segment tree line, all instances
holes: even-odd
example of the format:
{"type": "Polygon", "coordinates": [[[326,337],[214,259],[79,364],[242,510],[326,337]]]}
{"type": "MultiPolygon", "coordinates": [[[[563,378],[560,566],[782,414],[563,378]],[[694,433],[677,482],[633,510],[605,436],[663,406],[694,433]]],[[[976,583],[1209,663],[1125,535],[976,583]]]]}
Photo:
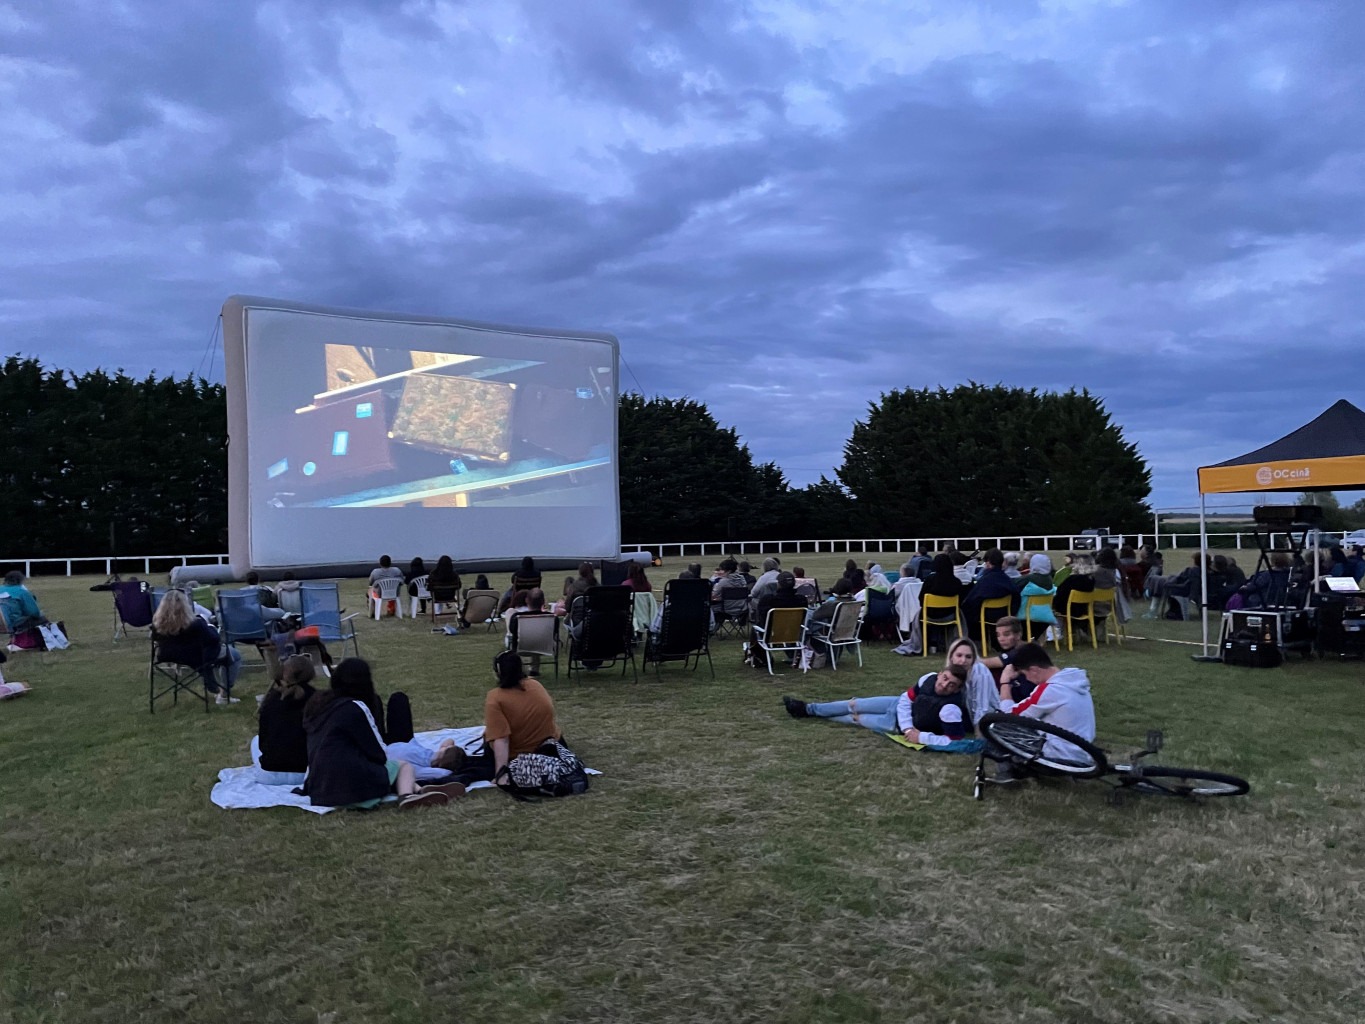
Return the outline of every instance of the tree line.
{"type": "MultiPolygon", "coordinates": [[[[720,425],[703,404],[690,398],[622,396],[618,407],[622,538],[626,543],[701,540],[1058,533],[1093,525],[1131,532],[1146,525],[1150,474],[1146,464],[1096,398],[1085,391],[1058,393],[971,384],[950,389],[893,390],[869,405],[866,418],[855,424],[834,478],[794,488],[774,462],[757,463],[734,429],[720,425]]],[[[11,356],[0,369],[0,428],[10,444],[0,495],[7,532],[5,558],[223,552],[227,544],[227,457],[225,388],[198,378],[134,378],[101,370],[80,374],[44,369],[36,359],[11,356]]]]}

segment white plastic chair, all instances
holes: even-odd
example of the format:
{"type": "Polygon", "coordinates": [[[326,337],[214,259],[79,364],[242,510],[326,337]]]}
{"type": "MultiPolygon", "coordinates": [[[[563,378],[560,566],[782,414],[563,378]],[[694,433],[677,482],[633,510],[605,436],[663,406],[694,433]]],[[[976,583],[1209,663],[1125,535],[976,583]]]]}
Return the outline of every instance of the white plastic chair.
{"type": "Polygon", "coordinates": [[[399,595],[404,580],[397,577],[385,577],[376,581],[370,589],[369,596],[375,620],[379,620],[382,615],[385,602],[391,601],[394,603],[395,617],[402,618],[402,604],[399,595]]]}
{"type": "Polygon", "coordinates": [[[432,600],[428,587],[429,575],[422,575],[414,578],[411,582],[415,587],[417,592],[410,600],[410,617],[415,619],[418,613],[419,602],[432,600]]]}

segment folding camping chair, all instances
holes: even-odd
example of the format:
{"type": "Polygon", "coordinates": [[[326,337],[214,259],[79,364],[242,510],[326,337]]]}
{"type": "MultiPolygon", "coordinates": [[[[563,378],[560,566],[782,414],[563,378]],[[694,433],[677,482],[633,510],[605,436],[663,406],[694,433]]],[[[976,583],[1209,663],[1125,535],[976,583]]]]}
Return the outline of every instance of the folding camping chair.
{"type": "Polygon", "coordinates": [[[141,581],[121,581],[110,584],[114,603],[115,619],[113,640],[117,641],[126,637],[128,628],[145,629],[150,631],[153,614],[151,595],[141,581]]]}
{"type": "Polygon", "coordinates": [[[572,618],[579,621],[570,627],[570,644],[567,670],[571,677],[575,671],[592,670],[621,661],[624,676],[626,661],[630,664],[634,677],[638,682],[638,671],[634,655],[632,590],[619,585],[591,587],[574,601],[572,618]]]}
{"type": "Polygon", "coordinates": [[[300,598],[304,627],[317,627],[319,639],[325,643],[339,641],[343,658],[347,643],[352,645],[354,654],[358,657],[358,642],[353,621],[359,613],[343,617],[340,602],[338,585],[334,582],[317,582],[309,581],[300,584],[300,598]]]}
{"type": "Polygon", "coordinates": [[[493,628],[500,620],[497,614],[497,608],[501,595],[494,589],[482,590],[472,589],[467,591],[460,613],[461,624],[470,629],[475,624],[486,624],[486,631],[491,632],[493,628]]]}
{"type": "Polygon", "coordinates": [[[856,650],[859,666],[863,666],[861,630],[866,604],[858,600],[841,603],[836,609],[828,633],[823,639],[829,650],[829,659],[831,668],[837,671],[838,652],[840,648],[852,646],[856,650]]]}
{"type": "Polygon", "coordinates": [[[222,590],[217,593],[218,628],[222,642],[234,646],[239,643],[267,640],[270,635],[261,607],[259,593],[252,590],[222,590]]]}
{"type": "Polygon", "coordinates": [[[733,635],[742,635],[749,622],[748,601],[749,589],[742,587],[726,587],[721,589],[720,597],[714,608],[715,635],[719,639],[733,635]]]}
{"type": "Polygon", "coordinates": [[[202,698],[206,713],[210,708],[210,690],[206,680],[213,679],[215,686],[219,685],[217,675],[216,652],[205,651],[205,660],[198,664],[163,659],[160,649],[159,639],[154,632],[150,632],[150,653],[148,677],[149,685],[149,713],[155,713],[155,701],[169,694],[173,705],[177,703],[180,692],[185,692],[192,697],[202,698]],[[158,679],[162,687],[158,691],[158,679]]]}
{"type": "MultiPolygon", "coordinates": [[[[764,652],[769,674],[774,675],[772,655],[774,651],[798,654],[802,651],[805,641],[805,623],[807,608],[769,608],[764,626],[754,625],[753,631],[758,647],[764,652]]],[[[836,621],[842,608],[836,611],[836,621]]],[[[831,634],[835,631],[832,625],[831,634]]]]}
{"type": "Polygon", "coordinates": [[[714,679],[714,668],[709,651],[711,627],[711,586],[708,580],[692,579],[676,579],[665,582],[658,630],[647,634],[644,656],[646,664],[654,663],[657,674],[665,661],[681,661],[695,671],[702,655],[706,656],[714,679]]]}

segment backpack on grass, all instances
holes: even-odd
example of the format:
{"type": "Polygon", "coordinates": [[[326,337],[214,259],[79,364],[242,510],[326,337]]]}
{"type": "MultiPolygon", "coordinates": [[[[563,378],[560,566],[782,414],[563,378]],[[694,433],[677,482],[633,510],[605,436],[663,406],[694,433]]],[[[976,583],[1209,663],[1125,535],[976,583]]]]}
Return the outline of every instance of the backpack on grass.
{"type": "Polygon", "coordinates": [[[534,751],[511,758],[503,770],[508,777],[507,792],[517,800],[530,800],[577,795],[588,791],[589,781],[585,767],[576,754],[561,740],[548,740],[534,751]]]}

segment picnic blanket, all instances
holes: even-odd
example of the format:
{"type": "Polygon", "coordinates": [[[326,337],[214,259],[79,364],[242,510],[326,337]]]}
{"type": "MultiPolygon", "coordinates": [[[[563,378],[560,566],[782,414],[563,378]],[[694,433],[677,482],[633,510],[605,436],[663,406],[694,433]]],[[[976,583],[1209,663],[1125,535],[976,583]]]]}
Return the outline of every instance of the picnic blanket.
{"type": "MultiPolygon", "coordinates": [[[[249,809],[280,806],[295,807],[318,814],[329,813],[337,808],[313,805],[308,797],[292,792],[303,784],[304,773],[273,772],[261,769],[258,737],[253,737],[250,747],[253,764],[242,767],[226,768],[221,771],[209,797],[214,804],[225,809],[249,809]]],[[[470,752],[478,749],[483,737],[483,726],[417,732],[414,739],[425,747],[434,748],[448,738],[464,749],[470,752]]],[[[433,781],[449,774],[439,769],[416,767],[418,781],[433,781]]],[[[469,785],[468,790],[495,788],[491,782],[477,782],[469,785]]],[[[384,802],[396,800],[397,796],[390,794],[384,802]]],[[[588,774],[599,775],[598,771],[587,768],[588,774]]]]}
{"type": "Polygon", "coordinates": [[[928,750],[935,753],[951,753],[972,754],[979,753],[985,744],[984,740],[977,738],[965,739],[953,741],[944,747],[932,747],[922,744],[913,743],[906,739],[903,735],[894,733],[881,733],[887,738],[900,745],[913,750],[928,750]]]}

